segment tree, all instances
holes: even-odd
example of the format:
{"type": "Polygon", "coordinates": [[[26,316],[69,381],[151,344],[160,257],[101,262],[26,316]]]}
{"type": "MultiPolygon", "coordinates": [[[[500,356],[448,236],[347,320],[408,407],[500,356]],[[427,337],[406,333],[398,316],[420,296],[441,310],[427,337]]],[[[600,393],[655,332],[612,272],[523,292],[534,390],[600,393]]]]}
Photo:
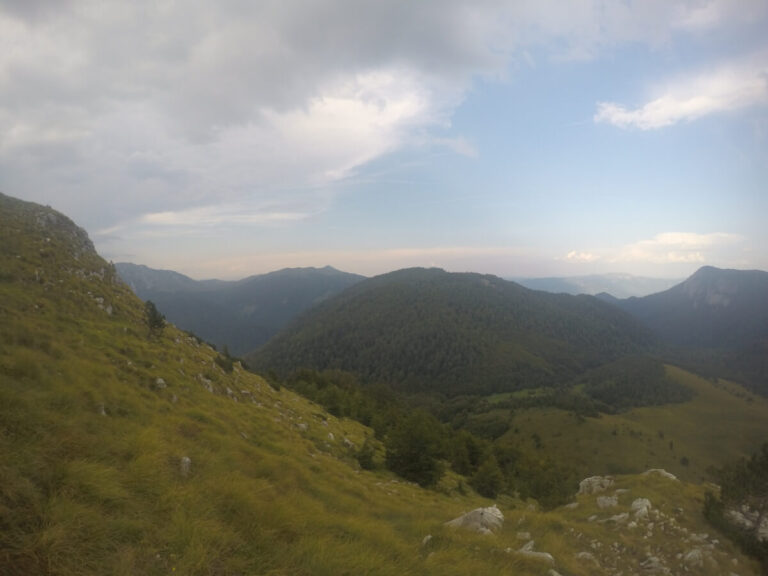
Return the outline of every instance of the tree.
{"type": "Polygon", "coordinates": [[[495,498],[504,487],[505,483],[505,477],[493,453],[491,453],[480,465],[470,481],[473,488],[481,495],[490,498],[495,498]]]}
{"type": "Polygon", "coordinates": [[[444,467],[440,459],[444,456],[443,435],[443,426],[437,419],[425,412],[416,410],[395,424],[387,436],[385,444],[387,449],[386,462],[388,468],[405,479],[415,482],[424,487],[435,485],[443,475],[444,467]]]}
{"type": "Polygon", "coordinates": [[[148,326],[150,334],[151,335],[159,336],[162,332],[165,326],[165,319],[164,315],[160,313],[155,304],[148,299],[145,303],[145,320],[148,326]]]}

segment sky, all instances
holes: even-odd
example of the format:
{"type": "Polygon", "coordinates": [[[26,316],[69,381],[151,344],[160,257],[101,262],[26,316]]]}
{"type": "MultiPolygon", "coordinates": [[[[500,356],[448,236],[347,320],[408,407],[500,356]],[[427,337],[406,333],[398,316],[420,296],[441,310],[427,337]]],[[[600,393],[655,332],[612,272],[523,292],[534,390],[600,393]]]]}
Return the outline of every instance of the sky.
{"type": "Polygon", "coordinates": [[[620,273],[669,278],[686,277],[702,265],[768,270],[768,0],[475,0],[367,0],[153,1],[0,0],[0,192],[60,209],[87,230],[102,257],[182,272],[194,278],[234,279],[288,267],[328,265],[370,276],[413,265],[512,277],[620,273]]]}

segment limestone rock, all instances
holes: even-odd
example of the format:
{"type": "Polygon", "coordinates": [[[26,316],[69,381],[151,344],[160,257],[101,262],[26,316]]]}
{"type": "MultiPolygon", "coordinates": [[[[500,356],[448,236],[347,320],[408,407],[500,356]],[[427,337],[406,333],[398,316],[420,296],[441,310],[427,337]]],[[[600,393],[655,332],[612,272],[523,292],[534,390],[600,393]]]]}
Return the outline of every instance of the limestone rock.
{"type": "Polygon", "coordinates": [[[599,568],[600,564],[596,557],[590,552],[583,551],[577,553],[576,556],[577,559],[583,562],[588,562],[593,564],[599,568]]]}
{"type": "Polygon", "coordinates": [[[191,459],[187,456],[183,456],[180,461],[180,472],[183,478],[189,475],[191,467],[191,459]]]}
{"type": "Polygon", "coordinates": [[[580,495],[584,494],[588,495],[603,492],[612,486],[613,486],[614,482],[613,478],[609,476],[593,476],[580,481],[578,494],[580,495]]]}
{"type": "Polygon", "coordinates": [[[663,469],[657,468],[655,469],[650,469],[644,472],[642,476],[657,475],[670,480],[677,481],[677,477],[673,474],[670,473],[663,469]]]}
{"type": "Polygon", "coordinates": [[[759,513],[746,505],[742,505],[739,509],[734,508],[726,510],[726,516],[730,522],[734,524],[738,527],[745,530],[754,531],[758,521],[761,521],[757,536],[758,541],[763,542],[768,542],[768,516],[761,519],[759,513]]]}
{"type": "Polygon", "coordinates": [[[648,514],[652,507],[651,503],[648,499],[644,498],[638,498],[633,501],[631,505],[631,509],[634,513],[636,519],[646,518],[648,514]]]}
{"type": "Polygon", "coordinates": [[[473,510],[446,523],[446,525],[456,528],[460,528],[484,534],[491,534],[502,527],[504,519],[502,512],[495,505],[491,507],[479,508],[473,510]]]}
{"type": "Polygon", "coordinates": [[[704,564],[704,555],[701,549],[696,548],[686,553],[683,559],[685,565],[691,568],[703,568],[704,564]]]}
{"type": "Polygon", "coordinates": [[[597,496],[597,506],[602,509],[612,507],[618,506],[618,496],[597,496]]]}
{"type": "Polygon", "coordinates": [[[655,575],[667,575],[671,574],[670,569],[665,565],[661,559],[655,556],[649,556],[639,564],[644,574],[655,575]]]}
{"type": "Polygon", "coordinates": [[[532,540],[516,551],[517,554],[527,558],[543,562],[554,567],[555,561],[551,554],[544,552],[539,552],[534,550],[535,542],[532,540]]]}

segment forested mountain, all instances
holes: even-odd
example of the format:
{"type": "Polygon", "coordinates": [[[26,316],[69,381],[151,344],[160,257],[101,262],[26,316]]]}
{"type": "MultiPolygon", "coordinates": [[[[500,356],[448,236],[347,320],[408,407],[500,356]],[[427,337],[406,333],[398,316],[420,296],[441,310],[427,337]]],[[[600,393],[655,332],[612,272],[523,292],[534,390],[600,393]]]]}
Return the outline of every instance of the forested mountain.
{"type": "Polygon", "coordinates": [[[406,269],[365,280],[315,308],[247,359],[254,367],[284,372],[299,366],[319,369],[336,368],[358,373],[368,380],[386,382],[404,390],[480,394],[553,384],[567,380],[583,371],[622,356],[644,350],[653,343],[650,334],[625,313],[591,296],[574,296],[533,291],[491,275],[448,273],[439,269],[406,269]]]}
{"type": "Polygon", "coordinates": [[[159,270],[128,263],[117,263],[116,267],[119,275],[143,300],[151,300],[167,318],[182,329],[191,331],[222,350],[225,345],[232,354],[240,355],[258,348],[296,316],[312,306],[361,280],[362,276],[342,272],[330,267],[285,269],[267,274],[252,276],[239,281],[206,280],[198,281],[173,271],[159,270]]]}
{"type": "MultiPolygon", "coordinates": [[[[86,233],[67,218],[49,208],[0,196],[0,575],[41,574],[63,576],[146,574],[414,574],[456,576],[473,573],[534,575],[553,572],[584,576],[647,572],[652,564],[667,573],[721,574],[736,567],[743,576],[757,575],[759,567],[706,524],[700,511],[706,488],[660,471],[588,479],[580,485],[573,472],[590,465],[588,477],[617,465],[605,449],[621,451],[623,472],[639,472],[660,461],[659,452],[690,449],[700,447],[690,468],[702,469],[753,447],[753,437],[764,438],[768,401],[743,397],[743,389],[692,377],[697,399],[673,410],[657,407],[658,415],[635,413],[583,420],[561,410],[526,414],[493,446],[465,430],[455,430],[387,396],[364,394],[345,374],[299,374],[304,388],[336,414],[252,373],[198,339],[164,323],[157,311],[141,302],[96,253],[86,233]],[[445,525],[465,511],[493,504],[478,494],[496,498],[494,538],[445,525]],[[358,392],[358,406],[374,408],[375,430],[347,418],[345,404],[358,392]],[[718,420],[712,443],[700,421],[718,420]],[[437,490],[401,481],[394,473],[437,490]],[[520,497],[543,497],[538,503],[520,497]]],[[[591,373],[599,395],[608,401],[615,388],[600,386],[606,374],[591,373]]],[[[718,510],[742,505],[729,488],[718,510]]],[[[489,289],[497,279],[469,275],[489,289]]],[[[592,310],[595,324],[605,315],[600,306],[592,310]]]]}
{"type": "Polygon", "coordinates": [[[593,275],[562,277],[516,278],[509,279],[531,289],[557,293],[597,295],[601,293],[607,293],[617,298],[640,297],[665,290],[678,283],[678,280],[644,277],[627,274],[598,274],[593,275]]]}
{"type": "Polygon", "coordinates": [[[644,297],[619,300],[600,295],[605,300],[628,312],[649,329],[666,345],[665,355],[669,361],[688,366],[708,375],[730,378],[742,382],[763,395],[768,395],[768,272],[757,270],[734,270],[702,267],[688,279],[666,291],[644,297]]]}
{"type": "Polygon", "coordinates": [[[631,298],[615,302],[618,306],[630,313],[653,331],[666,343],[675,346],[693,348],[736,348],[768,337],[768,272],[756,270],[736,270],[720,269],[708,266],[701,268],[688,279],[665,291],[640,298],[631,298]]]}

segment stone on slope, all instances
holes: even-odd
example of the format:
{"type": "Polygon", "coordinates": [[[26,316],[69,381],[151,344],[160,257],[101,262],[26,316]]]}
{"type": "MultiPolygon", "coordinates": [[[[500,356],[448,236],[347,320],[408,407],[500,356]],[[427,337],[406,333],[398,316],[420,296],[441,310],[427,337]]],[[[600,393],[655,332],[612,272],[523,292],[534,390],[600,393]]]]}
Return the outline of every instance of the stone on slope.
{"type": "Polygon", "coordinates": [[[578,494],[580,495],[584,494],[588,495],[602,492],[613,486],[614,482],[613,478],[609,476],[593,476],[580,481],[578,494]]]}
{"type": "Polygon", "coordinates": [[[446,523],[446,525],[456,528],[460,528],[484,534],[491,534],[502,528],[504,517],[502,513],[495,504],[493,507],[479,508],[475,509],[446,523]]]}

